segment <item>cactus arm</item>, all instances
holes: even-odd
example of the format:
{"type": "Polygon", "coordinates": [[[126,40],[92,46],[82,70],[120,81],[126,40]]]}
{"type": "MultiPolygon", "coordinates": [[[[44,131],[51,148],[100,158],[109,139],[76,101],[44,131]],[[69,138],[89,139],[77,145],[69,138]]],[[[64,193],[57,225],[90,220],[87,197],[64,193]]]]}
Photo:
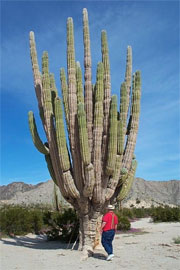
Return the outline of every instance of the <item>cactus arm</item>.
{"type": "Polygon", "coordinates": [[[84,166],[85,178],[85,182],[83,190],[83,193],[84,197],[88,197],[91,199],[93,191],[95,179],[94,172],[94,168],[91,162],[91,156],[88,141],[88,136],[86,124],[86,117],[84,108],[84,104],[80,103],[78,105],[78,116],[79,134],[80,146],[81,156],[84,166]]]}
{"type": "Polygon", "coordinates": [[[128,115],[129,104],[130,98],[131,85],[132,69],[132,50],[131,46],[128,46],[127,49],[127,53],[126,66],[125,81],[127,89],[127,108],[126,110],[128,115]]]}
{"type": "Polygon", "coordinates": [[[86,180],[83,191],[83,195],[86,197],[89,197],[90,200],[92,197],[94,185],[95,181],[94,168],[91,162],[89,165],[85,167],[85,178],[86,180]]]}
{"type": "Polygon", "coordinates": [[[80,64],[79,62],[76,62],[76,79],[77,95],[77,104],[82,103],[84,104],[83,86],[82,81],[82,74],[80,64]]]}
{"type": "Polygon", "coordinates": [[[65,117],[67,126],[69,129],[69,115],[68,100],[68,87],[66,79],[65,71],[64,68],[61,68],[60,71],[60,76],[61,88],[63,100],[63,102],[65,113],[65,117]]]}
{"type": "Polygon", "coordinates": [[[109,53],[107,39],[107,34],[105,30],[104,29],[101,33],[101,47],[102,59],[104,70],[104,111],[103,130],[103,137],[102,156],[102,160],[105,160],[107,155],[107,142],[108,138],[109,118],[109,114],[111,98],[111,81],[110,70],[109,53]]]}
{"type": "MultiPolygon", "coordinates": [[[[114,193],[114,192],[116,188],[118,184],[119,186],[119,180],[123,181],[122,180],[122,176],[120,180],[119,177],[121,172],[122,162],[122,161],[124,149],[124,145],[125,135],[123,127],[123,123],[122,120],[118,120],[117,133],[117,152],[116,159],[115,170],[113,174],[110,178],[108,183],[106,192],[105,197],[106,201],[110,200],[110,199],[114,193]]],[[[127,170],[125,170],[125,174],[127,175],[127,170]]]]}
{"type": "Polygon", "coordinates": [[[56,132],[57,142],[59,157],[61,167],[62,171],[66,171],[70,169],[70,163],[69,159],[68,150],[66,144],[66,140],[64,127],[63,116],[62,102],[61,102],[60,98],[56,98],[54,103],[55,105],[55,114],[56,132]]]}
{"type": "Polygon", "coordinates": [[[93,135],[92,131],[93,121],[93,100],[92,85],[91,78],[92,80],[91,63],[91,58],[90,41],[89,26],[88,17],[88,13],[86,8],[84,8],[83,11],[83,30],[84,50],[84,67],[85,71],[84,75],[85,83],[84,87],[85,93],[85,105],[86,117],[88,133],[88,140],[91,153],[92,151],[92,141],[93,135]]]}
{"type": "Polygon", "coordinates": [[[68,18],[67,23],[67,60],[68,82],[68,97],[69,119],[69,136],[71,151],[73,163],[74,173],[74,179],[77,187],[79,191],[82,191],[82,184],[83,182],[81,169],[82,163],[81,165],[80,152],[78,138],[77,107],[77,102],[76,81],[76,71],[75,60],[74,39],[74,35],[73,22],[72,18],[68,18]]]}
{"type": "MultiPolygon", "coordinates": [[[[30,38],[30,51],[32,67],[33,71],[34,78],[34,82],[35,88],[38,84],[39,85],[42,87],[41,76],[39,69],[38,61],[37,56],[36,46],[34,33],[35,32],[31,31],[29,36],[30,38]]],[[[38,101],[41,102],[41,96],[37,95],[38,101]]]]}
{"type": "Polygon", "coordinates": [[[69,115],[68,100],[68,87],[66,79],[66,76],[64,68],[61,68],[60,71],[60,76],[61,88],[63,100],[64,109],[65,113],[65,116],[67,128],[69,131],[69,115]]]}
{"type": "Polygon", "coordinates": [[[126,130],[127,114],[127,102],[128,104],[127,97],[127,90],[126,83],[122,83],[121,85],[120,92],[120,120],[121,120],[123,124],[124,134],[126,134],[126,130]]]}
{"type": "Polygon", "coordinates": [[[53,99],[58,96],[58,92],[56,87],[54,75],[53,73],[50,73],[49,77],[50,75],[50,87],[52,94],[53,99]]]}
{"type": "Polygon", "coordinates": [[[135,160],[133,160],[131,166],[131,168],[128,174],[128,176],[124,182],[121,187],[121,189],[117,198],[117,200],[122,201],[128,194],[131,188],[133,183],[136,170],[137,165],[137,161],[135,160]]]}
{"type": "Polygon", "coordinates": [[[55,184],[60,187],[60,190],[64,198],[73,205],[74,204],[74,200],[73,199],[78,197],[79,195],[79,194],[75,186],[74,185],[72,178],[69,171],[64,173],[62,177],[64,181],[62,183],[62,181],[58,183],[57,179],[56,181],[56,176],[54,171],[52,161],[50,155],[45,155],[45,158],[50,175],[55,184]],[[68,184],[70,184],[69,188],[68,185],[68,184]]]}
{"type": "Polygon", "coordinates": [[[70,171],[67,171],[63,173],[64,184],[66,189],[67,190],[69,195],[71,198],[75,198],[76,199],[80,197],[79,191],[77,189],[74,183],[74,180],[73,179],[70,171]]]}
{"type": "Polygon", "coordinates": [[[115,166],[117,150],[117,96],[113,95],[112,97],[110,111],[110,116],[109,120],[110,124],[109,131],[108,152],[107,155],[106,174],[109,175],[113,175],[114,169],[115,171],[115,166]]]}
{"type": "Polygon", "coordinates": [[[74,37],[73,22],[72,18],[68,18],[67,23],[67,58],[68,78],[68,97],[69,117],[69,133],[72,155],[74,154],[75,148],[75,116],[77,112],[77,102],[76,83],[76,73],[75,60],[74,41],[74,37]]]}
{"type": "Polygon", "coordinates": [[[58,185],[54,171],[52,163],[50,156],[51,155],[45,155],[45,158],[49,172],[52,179],[56,185],[58,185]]]}
{"type": "Polygon", "coordinates": [[[44,109],[45,122],[47,131],[47,140],[48,138],[50,156],[52,161],[53,169],[55,174],[55,178],[59,186],[62,193],[65,197],[69,196],[68,192],[65,188],[64,182],[63,179],[62,170],[60,164],[59,156],[58,151],[56,139],[56,131],[54,126],[53,117],[53,109],[51,95],[50,82],[48,60],[48,56],[47,52],[44,52],[42,58],[42,90],[44,109]]]}
{"type": "Polygon", "coordinates": [[[37,56],[36,46],[34,33],[32,30],[29,35],[30,39],[30,50],[31,60],[32,68],[33,72],[34,82],[35,91],[38,103],[39,111],[40,116],[43,123],[44,128],[45,130],[44,114],[43,105],[42,88],[42,83],[41,74],[39,68],[37,56]]]}
{"type": "Polygon", "coordinates": [[[113,175],[113,176],[110,177],[106,191],[105,198],[106,201],[109,201],[112,196],[113,195],[118,183],[119,179],[120,172],[121,168],[122,160],[122,155],[116,155],[116,159],[115,168],[113,175]]]}
{"type": "Polygon", "coordinates": [[[123,121],[121,119],[118,121],[118,125],[117,138],[117,152],[119,155],[123,155],[124,149],[125,134],[124,132],[123,125],[123,121]]]}
{"type": "Polygon", "coordinates": [[[91,160],[90,152],[89,148],[88,139],[88,135],[86,125],[86,116],[84,108],[84,104],[80,103],[78,105],[78,119],[79,133],[80,147],[81,155],[83,162],[85,166],[89,164],[90,164],[91,160]]]}
{"type": "Polygon", "coordinates": [[[74,37],[73,22],[72,18],[68,18],[67,23],[67,57],[68,79],[68,96],[69,118],[69,136],[71,151],[73,163],[74,175],[75,182],[78,189],[81,193],[83,188],[82,163],[80,155],[80,150],[78,138],[78,130],[77,109],[77,99],[76,78],[76,71],[75,58],[74,41],[74,37]]]}
{"type": "Polygon", "coordinates": [[[125,148],[125,153],[123,158],[123,162],[122,166],[128,170],[130,169],[131,165],[131,161],[133,157],[135,146],[138,129],[139,123],[140,104],[141,88],[141,78],[140,71],[137,71],[135,74],[134,82],[133,87],[132,99],[131,114],[131,120],[130,129],[125,148]]]}
{"type": "Polygon", "coordinates": [[[28,114],[29,126],[33,142],[38,151],[46,155],[49,153],[49,149],[44,145],[40,138],[38,133],[36,124],[33,112],[31,111],[30,110],[28,114]]]}
{"type": "Polygon", "coordinates": [[[102,171],[101,158],[101,147],[102,143],[103,123],[103,100],[104,96],[103,89],[103,65],[100,61],[98,64],[97,71],[96,85],[95,96],[94,118],[93,132],[94,150],[93,156],[93,160],[95,175],[95,184],[93,198],[94,201],[97,202],[101,201],[101,175],[102,171]]]}
{"type": "Polygon", "coordinates": [[[111,98],[111,83],[110,68],[109,57],[109,53],[107,39],[107,34],[105,30],[104,29],[101,33],[101,43],[102,59],[104,70],[104,127],[103,129],[105,134],[107,135],[108,131],[108,123],[109,113],[111,98]]]}
{"type": "Polygon", "coordinates": [[[49,77],[50,79],[50,84],[51,96],[51,100],[53,108],[53,115],[54,113],[54,101],[57,96],[58,96],[58,92],[56,87],[54,75],[53,73],[50,73],[49,77]]]}
{"type": "Polygon", "coordinates": [[[42,86],[43,92],[42,90],[43,98],[44,110],[45,122],[47,130],[48,135],[50,138],[51,120],[53,113],[53,109],[51,97],[50,82],[49,72],[48,61],[48,54],[45,50],[45,52],[43,52],[42,61],[42,86]]]}

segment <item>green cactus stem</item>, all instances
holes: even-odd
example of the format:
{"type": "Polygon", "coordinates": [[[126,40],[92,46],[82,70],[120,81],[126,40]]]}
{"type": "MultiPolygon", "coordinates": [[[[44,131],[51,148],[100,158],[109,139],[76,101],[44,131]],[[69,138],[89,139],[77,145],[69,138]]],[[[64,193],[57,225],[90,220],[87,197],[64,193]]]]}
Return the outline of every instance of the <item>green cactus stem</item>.
{"type": "Polygon", "coordinates": [[[139,123],[140,104],[141,90],[141,76],[140,71],[138,71],[135,73],[134,80],[132,94],[132,101],[131,110],[130,125],[129,130],[130,128],[129,134],[127,137],[127,139],[125,149],[125,153],[123,158],[123,162],[122,166],[128,170],[130,169],[131,163],[134,153],[135,146],[137,134],[139,123]]]}
{"type": "Polygon", "coordinates": [[[107,188],[106,190],[105,197],[106,201],[109,201],[112,196],[114,193],[114,191],[118,183],[119,179],[120,172],[121,168],[122,160],[122,155],[116,155],[115,170],[114,168],[113,176],[111,176],[108,182],[107,188]]]}
{"type": "Polygon", "coordinates": [[[60,162],[62,171],[66,171],[70,169],[70,164],[68,151],[66,143],[66,139],[64,127],[63,114],[62,103],[60,99],[61,98],[56,98],[54,103],[55,107],[55,113],[56,131],[57,143],[59,155],[60,162]]]}
{"type": "Polygon", "coordinates": [[[84,104],[83,86],[82,79],[82,73],[81,71],[80,62],[76,62],[76,83],[77,87],[76,85],[77,89],[77,104],[82,103],[84,104]]]}
{"type": "Polygon", "coordinates": [[[32,67],[34,78],[34,84],[37,100],[38,102],[39,112],[41,119],[42,120],[44,129],[45,129],[44,113],[43,106],[42,89],[42,80],[37,57],[36,45],[35,40],[34,33],[32,30],[29,35],[30,39],[30,51],[32,67]]]}
{"type": "Polygon", "coordinates": [[[126,130],[127,114],[127,90],[126,83],[122,83],[121,85],[120,94],[120,119],[123,123],[124,134],[125,132],[126,134],[126,130]]]}
{"type": "Polygon", "coordinates": [[[50,73],[49,77],[50,79],[50,85],[51,97],[51,101],[53,108],[53,114],[54,112],[54,101],[57,96],[58,96],[58,92],[56,87],[54,75],[53,73],[50,73]]]}
{"type": "Polygon", "coordinates": [[[91,56],[90,41],[89,24],[88,17],[88,13],[86,8],[84,8],[83,11],[83,31],[84,51],[84,71],[85,69],[84,76],[84,86],[85,104],[86,118],[88,134],[88,141],[90,149],[90,152],[92,152],[92,148],[93,130],[93,98],[92,85],[91,78],[92,80],[91,61],[91,56]]]}
{"type": "Polygon", "coordinates": [[[78,106],[78,119],[79,133],[80,147],[81,155],[84,165],[86,165],[90,164],[91,160],[91,158],[88,141],[88,135],[86,125],[86,116],[84,108],[84,104],[83,103],[79,103],[78,106]]]}
{"type": "Polygon", "coordinates": [[[107,39],[107,34],[105,30],[104,29],[101,33],[101,45],[102,59],[104,70],[104,131],[105,135],[107,135],[108,129],[108,123],[109,113],[111,98],[111,83],[110,68],[109,57],[109,53],[107,39]]]}
{"type": "Polygon", "coordinates": [[[49,153],[49,150],[43,143],[40,138],[38,133],[36,124],[33,112],[31,111],[30,110],[28,114],[29,126],[33,142],[38,151],[46,155],[50,154],[49,153]]]}
{"type": "Polygon", "coordinates": [[[123,155],[124,149],[124,144],[125,136],[123,122],[121,119],[118,121],[118,125],[117,129],[118,127],[117,136],[117,152],[119,155],[123,155]]]}
{"type": "Polygon", "coordinates": [[[85,197],[89,197],[90,200],[92,197],[93,191],[95,180],[94,172],[94,168],[91,162],[89,165],[85,167],[85,176],[86,180],[85,185],[83,190],[83,194],[85,197]]]}
{"type": "Polygon", "coordinates": [[[103,65],[100,61],[98,64],[97,70],[96,81],[95,99],[94,116],[93,135],[94,147],[93,160],[95,175],[95,181],[94,194],[93,199],[98,203],[101,198],[100,192],[101,190],[101,186],[100,188],[101,182],[101,174],[102,170],[101,159],[101,148],[102,142],[103,122],[103,100],[104,96],[103,89],[103,65]]]}
{"type": "Polygon", "coordinates": [[[64,68],[61,68],[60,71],[60,75],[61,87],[63,99],[64,108],[65,112],[66,123],[68,128],[69,128],[69,115],[68,100],[68,87],[66,79],[65,71],[64,68]]]}
{"type": "Polygon", "coordinates": [[[113,95],[112,97],[110,111],[110,116],[109,123],[110,121],[109,136],[108,149],[106,170],[106,174],[109,175],[113,175],[115,168],[116,157],[117,151],[117,96],[113,95]]]}
{"type": "Polygon", "coordinates": [[[120,201],[122,201],[128,194],[132,186],[133,182],[136,169],[137,165],[137,161],[135,159],[132,163],[132,165],[130,171],[129,170],[128,176],[124,182],[122,186],[122,188],[117,198],[120,201]]]}
{"type": "Polygon", "coordinates": [[[74,183],[74,181],[70,172],[71,171],[68,171],[63,173],[64,184],[66,189],[68,193],[71,197],[76,199],[80,197],[79,191],[77,189],[74,183]]]}
{"type": "Polygon", "coordinates": [[[76,73],[75,60],[74,41],[74,37],[73,22],[72,18],[68,18],[67,23],[67,58],[68,78],[68,98],[69,118],[69,127],[71,150],[73,155],[74,155],[75,147],[75,116],[77,112],[77,102],[76,83],[76,73]]]}
{"type": "Polygon", "coordinates": [[[127,106],[126,110],[128,114],[128,112],[130,97],[131,85],[132,69],[132,50],[131,46],[128,46],[127,48],[127,52],[126,67],[125,80],[127,91],[127,106]]]}
{"type": "Polygon", "coordinates": [[[49,172],[52,179],[56,185],[58,185],[54,171],[52,163],[50,156],[51,155],[45,155],[45,158],[49,172]]]}

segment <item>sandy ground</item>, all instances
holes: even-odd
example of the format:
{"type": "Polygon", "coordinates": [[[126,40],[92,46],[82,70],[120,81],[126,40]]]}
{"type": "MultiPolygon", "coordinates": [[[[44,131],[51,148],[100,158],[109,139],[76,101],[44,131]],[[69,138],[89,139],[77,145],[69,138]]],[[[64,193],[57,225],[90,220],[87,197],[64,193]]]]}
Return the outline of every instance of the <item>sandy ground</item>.
{"type": "Polygon", "coordinates": [[[174,244],[173,239],[175,237],[180,236],[180,223],[161,223],[155,224],[151,222],[150,218],[145,218],[132,223],[132,228],[141,228],[143,232],[135,234],[116,234],[113,244],[115,256],[113,260],[109,262],[105,260],[106,253],[102,250],[96,250],[94,256],[85,261],[81,261],[81,253],[76,250],[72,250],[66,246],[64,246],[59,242],[47,242],[45,236],[36,236],[29,234],[24,237],[18,237],[14,239],[1,239],[0,243],[1,259],[0,270],[71,270],[83,269],[87,270],[91,269],[106,270],[112,269],[113,270],[121,269],[126,270],[156,270],[160,269],[165,270],[180,270],[180,244],[174,244]]]}

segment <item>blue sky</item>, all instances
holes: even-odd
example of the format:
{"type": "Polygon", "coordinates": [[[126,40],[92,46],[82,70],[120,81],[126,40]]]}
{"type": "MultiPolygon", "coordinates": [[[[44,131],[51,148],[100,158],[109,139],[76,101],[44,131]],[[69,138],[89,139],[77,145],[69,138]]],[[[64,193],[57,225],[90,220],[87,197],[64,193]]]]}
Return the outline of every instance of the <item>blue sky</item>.
{"type": "Polygon", "coordinates": [[[101,60],[100,38],[101,30],[106,29],[108,37],[111,66],[112,94],[119,94],[120,85],[124,79],[127,46],[131,44],[133,51],[133,72],[140,68],[142,75],[142,93],[140,125],[135,153],[138,161],[136,176],[149,180],[161,180],[180,179],[180,109],[179,68],[179,1],[129,1],[122,1],[2,1],[1,16],[1,43],[2,47],[1,70],[1,181],[1,185],[16,181],[22,181],[33,184],[50,179],[43,155],[38,152],[33,145],[29,130],[27,116],[29,109],[34,111],[40,134],[45,142],[45,138],[39,118],[34,89],[29,50],[29,31],[33,30],[35,34],[39,60],[40,65],[42,51],[47,50],[49,54],[51,72],[55,73],[56,83],[60,94],[59,67],[66,67],[66,21],[68,17],[73,17],[74,22],[76,57],[83,67],[82,18],[82,8],[87,7],[89,15],[93,72],[93,83],[95,79],[96,63],[101,60]]]}

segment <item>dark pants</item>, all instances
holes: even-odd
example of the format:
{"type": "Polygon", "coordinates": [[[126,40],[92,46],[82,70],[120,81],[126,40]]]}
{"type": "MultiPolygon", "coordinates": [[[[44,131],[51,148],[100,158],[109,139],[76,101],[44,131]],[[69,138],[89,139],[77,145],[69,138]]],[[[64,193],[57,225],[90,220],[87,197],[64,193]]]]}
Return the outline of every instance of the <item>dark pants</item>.
{"type": "Polygon", "coordinates": [[[102,233],[102,238],[101,242],[105,250],[108,254],[108,255],[113,254],[113,249],[112,242],[114,238],[115,232],[115,230],[109,230],[102,233]]]}

